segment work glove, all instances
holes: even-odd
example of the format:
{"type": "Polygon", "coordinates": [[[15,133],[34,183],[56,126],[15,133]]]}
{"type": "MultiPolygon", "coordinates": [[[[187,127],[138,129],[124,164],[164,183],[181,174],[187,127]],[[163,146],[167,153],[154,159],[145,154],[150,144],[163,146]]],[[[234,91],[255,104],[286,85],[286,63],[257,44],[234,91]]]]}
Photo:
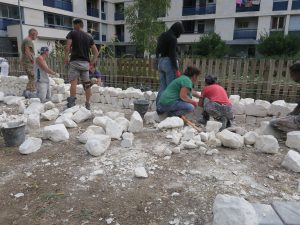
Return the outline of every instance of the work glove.
{"type": "Polygon", "coordinates": [[[198,104],[198,102],[196,101],[192,101],[191,104],[196,108],[198,104]]]}
{"type": "Polygon", "coordinates": [[[181,72],[178,70],[176,70],[176,76],[177,78],[181,76],[181,72]]]}

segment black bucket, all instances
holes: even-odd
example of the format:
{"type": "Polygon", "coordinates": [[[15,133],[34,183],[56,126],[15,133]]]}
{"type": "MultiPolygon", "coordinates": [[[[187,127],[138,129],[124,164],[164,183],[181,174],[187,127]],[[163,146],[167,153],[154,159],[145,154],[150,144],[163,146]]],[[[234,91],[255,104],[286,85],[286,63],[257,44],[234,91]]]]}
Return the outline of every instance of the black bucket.
{"type": "Polygon", "coordinates": [[[137,100],[135,101],[134,102],[134,110],[138,112],[141,115],[142,119],[148,110],[149,106],[149,102],[146,100],[137,100]]]}
{"type": "Polygon", "coordinates": [[[1,128],[1,132],[3,136],[5,143],[5,144],[7,147],[18,146],[22,144],[25,140],[25,124],[21,121],[17,122],[7,122],[5,126],[1,128]]]}

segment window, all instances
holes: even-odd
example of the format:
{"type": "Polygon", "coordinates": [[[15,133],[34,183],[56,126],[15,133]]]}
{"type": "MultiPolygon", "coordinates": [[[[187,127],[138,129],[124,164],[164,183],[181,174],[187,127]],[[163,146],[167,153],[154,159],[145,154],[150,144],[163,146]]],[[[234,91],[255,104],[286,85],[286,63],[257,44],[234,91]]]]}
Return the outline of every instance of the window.
{"type": "Polygon", "coordinates": [[[17,6],[10,5],[0,4],[0,17],[6,18],[19,19],[19,10],[17,6]]]}
{"type": "Polygon", "coordinates": [[[247,29],[249,26],[249,22],[238,22],[237,24],[237,28],[240,29],[247,29]]]}
{"type": "Polygon", "coordinates": [[[67,29],[71,29],[72,27],[72,17],[65,16],[61,15],[45,13],[44,16],[45,26],[52,27],[59,27],[67,29]]]}
{"type": "Polygon", "coordinates": [[[284,29],[284,22],[285,20],[284,16],[281,16],[277,17],[272,17],[272,20],[271,29],[276,30],[280,29],[284,29]]]}
{"type": "Polygon", "coordinates": [[[198,22],[198,33],[202,33],[201,34],[205,32],[205,26],[204,22],[198,22]]]}

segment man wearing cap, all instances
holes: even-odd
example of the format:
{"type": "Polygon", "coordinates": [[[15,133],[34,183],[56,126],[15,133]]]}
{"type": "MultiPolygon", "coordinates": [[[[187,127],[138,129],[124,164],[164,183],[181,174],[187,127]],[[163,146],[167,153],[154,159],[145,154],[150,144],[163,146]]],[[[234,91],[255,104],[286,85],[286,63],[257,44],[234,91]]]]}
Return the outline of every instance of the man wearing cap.
{"type": "Polygon", "coordinates": [[[35,97],[36,93],[36,89],[34,79],[34,70],[33,66],[35,61],[34,56],[35,58],[35,53],[33,41],[37,38],[38,33],[36,29],[32,28],[28,30],[28,37],[25,38],[22,43],[21,48],[22,55],[21,60],[21,62],[28,77],[28,82],[26,88],[26,89],[23,94],[26,98],[28,98],[35,97]]]}
{"type": "Polygon", "coordinates": [[[47,59],[49,55],[49,51],[48,47],[41,47],[40,51],[39,52],[40,55],[36,58],[35,63],[35,78],[37,90],[37,95],[40,99],[42,103],[46,102],[51,100],[50,83],[49,77],[48,74],[53,75],[51,76],[59,77],[59,74],[55,72],[49,68],[46,62],[46,57],[47,59]]]}
{"type": "Polygon", "coordinates": [[[78,77],[80,77],[82,82],[83,87],[85,91],[86,98],[85,107],[90,110],[90,106],[91,88],[92,84],[89,77],[89,64],[95,64],[99,53],[92,36],[83,31],[83,21],[80,19],[74,19],[73,24],[74,30],[69,32],[67,36],[67,45],[65,49],[65,64],[69,64],[69,69],[68,73],[71,85],[70,92],[70,97],[67,98],[68,103],[67,104],[68,108],[75,106],[76,96],[76,90],[78,77]],[[90,48],[92,51],[93,57],[91,61],[89,56],[90,48]],[[72,53],[69,60],[69,55],[70,51],[72,53]]]}

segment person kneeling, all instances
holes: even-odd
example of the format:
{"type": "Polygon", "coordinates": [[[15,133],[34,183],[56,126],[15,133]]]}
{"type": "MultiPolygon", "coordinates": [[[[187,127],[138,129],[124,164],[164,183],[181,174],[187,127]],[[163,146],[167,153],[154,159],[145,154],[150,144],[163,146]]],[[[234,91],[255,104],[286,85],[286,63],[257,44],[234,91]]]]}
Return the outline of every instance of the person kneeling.
{"type": "Polygon", "coordinates": [[[217,78],[209,75],[205,77],[205,83],[206,85],[202,91],[201,96],[199,100],[199,106],[203,108],[202,118],[198,121],[203,124],[206,124],[210,117],[211,116],[216,120],[221,122],[222,124],[220,131],[226,128],[231,126],[231,121],[234,117],[233,118],[232,106],[230,101],[224,88],[216,83],[217,78]]]}
{"type": "Polygon", "coordinates": [[[199,94],[193,90],[193,84],[197,83],[197,78],[200,74],[200,70],[195,67],[188,66],[183,75],[177,78],[170,83],[162,94],[160,98],[157,110],[164,113],[168,113],[168,116],[182,116],[194,111],[194,109],[199,102],[192,100],[192,96],[199,98],[199,94]]]}

